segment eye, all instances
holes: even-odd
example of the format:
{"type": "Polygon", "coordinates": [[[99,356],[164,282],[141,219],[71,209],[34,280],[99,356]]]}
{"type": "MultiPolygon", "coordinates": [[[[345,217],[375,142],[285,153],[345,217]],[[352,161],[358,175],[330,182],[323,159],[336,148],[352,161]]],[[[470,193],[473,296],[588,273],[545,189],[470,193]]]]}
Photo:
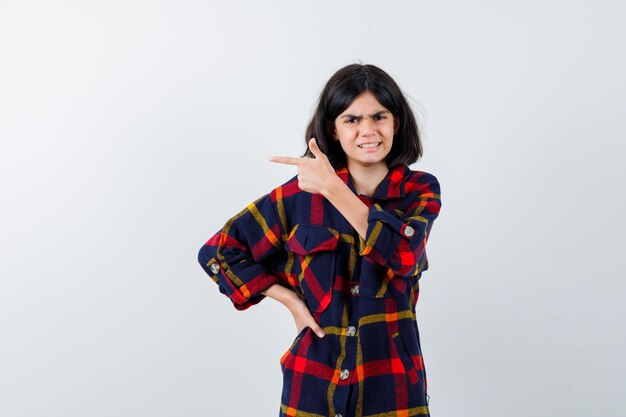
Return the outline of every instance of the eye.
{"type": "Polygon", "coordinates": [[[352,124],[358,120],[355,118],[348,118],[350,119],[346,119],[345,123],[352,124]]]}
{"type": "Polygon", "coordinates": [[[386,119],[386,116],[381,114],[382,115],[377,115],[376,118],[377,120],[381,120],[386,119]]]}

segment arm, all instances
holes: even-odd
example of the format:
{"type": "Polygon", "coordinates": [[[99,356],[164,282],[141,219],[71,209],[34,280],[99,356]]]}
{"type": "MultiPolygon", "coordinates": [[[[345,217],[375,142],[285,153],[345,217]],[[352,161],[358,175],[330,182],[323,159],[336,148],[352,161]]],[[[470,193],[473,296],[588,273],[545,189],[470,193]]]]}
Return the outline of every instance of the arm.
{"type": "Polygon", "coordinates": [[[385,210],[378,204],[373,204],[368,208],[357,196],[352,193],[342,181],[336,182],[328,189],[328,199],[340,211],[359,233],[359,254],[367,257],[377,264],[391,268],[396,275],[405,277],[416,276],[419,272],[419,262],[425,253],[425,247],[433,222],[438,215],[441,207],[440,186],[437,180],[432,174],[423,173],[416,180],[406,184],[407,196],[413,198],[405,213],[401,217],[385,210]]]}
{"type": "Polygon", "coordinates": [[[204,270],[219,286],[219,291],[229,297],[237,310],[244,310],[261,301],[265,296],[262,292],[280,280],[272,274],[270,266],[275,263],[284,256],[281,235],[282,231],[274,205],[274,191],[259,198],[226,222],[225,226],[214,235],[203,245],[198,254],[198,260],[204,270]]]}
{"type": "Polygon", "coordinates": [[[227,222],[225,226],[203,245],[198,254],[198,260],[205,271],[219,286],[219,290],[231,299],[236,309],[243,310],[259,302],[267,296],[278,301],[287,307],[293,316],[298,333],[307,325],[320,337],[324,337],[324,332],[314,318],[303,300],[291,289],[287,285],[283,286],[266,265],[271,265],[285,256],[282,242],[280,238],[282,231],[274,205],[275,197],[273,192],[256,200],[227,222]]]}
{"type": "Polygon", "coordinates": [[[275,284],[263,291],[263,294],[272,298],[284,305],[292,313],[298,334],[306,326],[310,327],[320,338],[324,337],[325,333],[318,323],[315,320],[305,303],[294,291],[279,284],[275,284]]]}
{"type": "Polygon", "coordinates": [[[370,210],[366,204],[358,198],[340,178],[335,175],[323,194],[325,198],[329,200],[333,205],[348,221],[362,238],[366,237],[368,225],[368,216],[370,210]]]}

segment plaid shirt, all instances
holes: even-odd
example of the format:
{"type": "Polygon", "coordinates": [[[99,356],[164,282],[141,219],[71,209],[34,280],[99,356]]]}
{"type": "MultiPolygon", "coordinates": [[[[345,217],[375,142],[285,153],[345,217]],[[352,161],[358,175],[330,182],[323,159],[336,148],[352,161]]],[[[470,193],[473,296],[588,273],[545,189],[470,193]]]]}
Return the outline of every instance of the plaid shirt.
{"type": "Polygon", "coordinates": [[[419,291],[418,279],[428,267],[425,246],[433,223],[441,208],[439,183],[433,175],[420,171],[413,171],[404,163],[391,168],[371,197],[357,194],[346,166],[335,172],[369,208],[367,233],[365,240],[323,195],[304,192],[298,186],[297,176],[251,203],[227,222],[199,251],[198,260],[205,271],[239,310],[247,309],[266,297],[260,293],[276,282],[291,289],[303,299],[327,335],[320,339],[307,326],[298,334],[289,348],[280,358],[283,380],[280,416],[311,417],[400,417],[429,415],[426,377],[415,312],[419,291]]]}

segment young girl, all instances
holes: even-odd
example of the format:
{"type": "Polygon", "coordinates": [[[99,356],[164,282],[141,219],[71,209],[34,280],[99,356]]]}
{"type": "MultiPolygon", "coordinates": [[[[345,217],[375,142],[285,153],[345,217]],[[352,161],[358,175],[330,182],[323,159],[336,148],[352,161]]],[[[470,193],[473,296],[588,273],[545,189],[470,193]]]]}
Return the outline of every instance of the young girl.
{"type": "Polygon", "coordinates": [[[268,296],[285,305],[293,316],[298,333],[290,347],[280,358],[283,380],[280,416],[320,417],[429,416],[427,384],[415,311],[421,275],[429,266],[425,248],[433,223],[441,208],[439,183],[433,175],[408,168],[422,156],[420,137],[414,116],[398,85],[386,72],[372,65],[353,64],[340,69],[327,82],[306,132],[307,149],[302,157],[274,156],[271,161],[298,166],[298,175],[253,202],[229,220],[200,250],[198,259],[205,271],[239,310],[246,309],[268,296]]]}

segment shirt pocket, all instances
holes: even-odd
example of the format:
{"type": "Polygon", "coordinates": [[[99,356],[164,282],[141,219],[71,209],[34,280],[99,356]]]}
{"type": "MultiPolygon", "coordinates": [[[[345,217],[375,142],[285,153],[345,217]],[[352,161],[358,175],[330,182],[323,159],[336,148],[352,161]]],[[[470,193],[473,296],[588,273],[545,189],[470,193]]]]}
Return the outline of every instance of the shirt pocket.
{"type": "Polygon", "coordinates": [[[407,279],[396,275],[390,268],[376,264],[364,258],[361,264],[359,283],[359,294],[366,297],[374,298],[397,297],[406,293],[408,284],[407,279]]]}
{"type": "Polygon", "coordinates": [[[411,352],[400,333],[396,331],[392,336],[395,345],[400,359],[403,365],[408,382],[418,397],[420,402],[425,405],[428,404],[428,398],[426,390],[425,375],[422,360],[421,352],[418,347],[417,352],[411,352]]]}
{"type": "Polygon", "coordinates": [[[291,360],[292,357],[294,357],[294,353],[297,349],[300,342],[305,335],[305,334],[311,327],[305,326],[297,335],[292,342],[290,346],[281,356],[279,361],[281,366],[284,368],[291,360]]]}
{"type": "Polygon", "coordinates": [[[299,284],[305,297],[306,302],[311,312],[318,313],[323,312],[331,302],[336,268],[337,255],[336,251],[339,239],[339,232],[327,226],[303,223],[295,225],[285,243],[285,249],[294,254],[295,260],[294,264],[299,284]]]}

